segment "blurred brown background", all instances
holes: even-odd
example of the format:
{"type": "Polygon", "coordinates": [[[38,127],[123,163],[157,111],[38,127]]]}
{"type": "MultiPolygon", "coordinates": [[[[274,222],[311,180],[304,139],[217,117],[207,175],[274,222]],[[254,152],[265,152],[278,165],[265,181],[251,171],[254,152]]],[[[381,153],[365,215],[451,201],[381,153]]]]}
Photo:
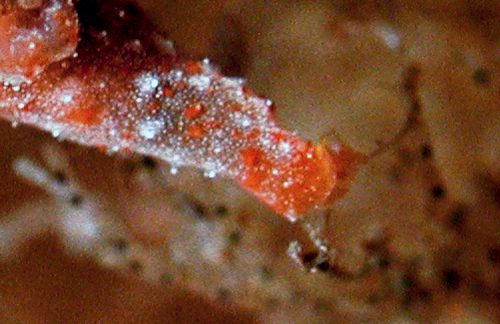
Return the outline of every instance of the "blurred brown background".
{"type": "Polygon", "coordinates": [[[63,143],[37,131],[0,122],[0,320],[5,323],[151,323],[236,322],[293,323],[386,322],[494,323],[499,319],[500,275],[500,90],[498,78],[500,54],[500,2],[484,0],[414,1],[394,0],[270,1],[140,0],[140,5],[175,43],[178,50],[198,58],[210,57],[226,74],[245,77],[253,89],[276,101],[279,122],[313,140],[332,136],[367,154],[390,143],[386,150],[363,167],[349,194],[328,210],[328,221],[322,233],[336,252],[335,264],[315,274],[305,272],[286,255],[288,244],[297,239],[314,253],[303,230],[280,219],[224,179],[208,180],[190,169],[177,176],[170,175],[168,166],[138,157],[111,157],[97,151],[63,143]],[[72,251],[75,244],[42,221],[58,223],[57,213],[73,208],[13,173],[12,162],[23,156],[47,167],[46,144],[55,145],[69,159],[70,179],[83,188],[83,199],[96,196],[108,226],[92,250],[72,251]],[[369,263],[369,274],[354,278],[341,276],[336,266],[349,273],[358,273],[369,263]],[[127,237],[125,243],[113,241],[118,232],[127,237]],[[108,245],[120,251],[108,254],[108,245]],[[23,239],[13,244],[15,234],[23,239]]]}

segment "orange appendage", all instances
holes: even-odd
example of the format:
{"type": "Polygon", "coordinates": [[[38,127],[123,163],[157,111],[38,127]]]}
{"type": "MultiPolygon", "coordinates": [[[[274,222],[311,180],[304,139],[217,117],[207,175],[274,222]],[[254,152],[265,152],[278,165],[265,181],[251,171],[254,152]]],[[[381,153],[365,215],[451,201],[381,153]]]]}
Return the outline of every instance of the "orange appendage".
{"type": "Polygon", "coordinates": [[[271,159],[258,148],[246,148],[241,151],[241,160],[244,165],[243,172],[238,179],[240,184],[266,203],[275,211],[286,216],[289,220],[294,221],[315,207],[328,203],[336,188],[338,173],[342,166],[337,163],[339,157],[323,144],[316,145],[284,132],[282,145],[291,146],[284,148],[293,152],[287,159],[271,159]]]}
{"type": "MultiPolygon", "coordinates": [[[[0,79],[0,116],[15,123],[26,123],[51,132],[54,136],[116,152],[136,152],[157,157],[171,163],[174,167],[193,166],[200,168],[210,177],[220,174],[236,179],[240,184],[275,211],[294,221],[313,208],[329,203],[346,192],[351,177],[359,160],[355,153],[341,146],[336,149],[325,144],[314,144],[278,127],[273,117],[272,102],[256,95],[245,86],[241,79],[223,77],[209,61],[195,62],[181,58],[170,52],[163,52],[152,37],[154,30],[146,19],[120,2],[103,1],[92,20],[82,22],[82,37],[75,54],[60,60],[60,53],[67,53],[75,41],[76,17],[71,17],[73,8],[65,2],[50,15],[50,31],[59,33],[55,39],[41,40],[47,48],[47,60],[42,59],[42,53],[31,52],[16,42],[14,48],[21,51],[17,64],[11,51],[0,63],[0,76],[12,73],[11,66],[16,65],[23,76],[29,75],[35,66],[42,68],[39,75],[28,82],[17,84],[0,79]],[[64,18],[69,18],[69,23],[62,28],[64,18]]],[[[3,15],[0,19],[0,29],[14,34],[0,34],[0,51],[8,51],[5,46],[12,35],[21,31],[17,20],[3,15]]],[[[47,8],[61,0],[51,0],[46,3],[47,8]]],[[[78,6],[91,5],[91,2],[81,1],[78,6]]]]}
{"type": "Polygon", "coordinates": [[[87,125],[87,126],[99,124],[100,120],[100,114],[103,109],[101,109],[94,107],[82,107],[73,110],[63,117],[63,121],[73,122],[77,124],[87,125]]]}

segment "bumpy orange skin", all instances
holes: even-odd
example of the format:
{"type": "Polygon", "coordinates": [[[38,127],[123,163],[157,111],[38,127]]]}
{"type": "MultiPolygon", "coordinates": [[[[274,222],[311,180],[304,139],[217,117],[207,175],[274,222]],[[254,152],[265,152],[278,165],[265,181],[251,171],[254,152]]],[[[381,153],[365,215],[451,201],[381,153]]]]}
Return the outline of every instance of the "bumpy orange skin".
{"type": "Polygon", "coordinates": [[[282,140],[287,141],[298,148],[293,157],[287,160],[270,161],[259,149],[246,149],[242,151],[243,155],[242,161],[246,166],[243,173],[238,178],[240,184],[252,192],[260,199],[266,202],[274,211],[287,217],[291,220],[295,220],[309,211],[313,207],[325,204],[334,190],[337,180],[337,169],[332,152],[324,144],[316,145],[287,133],[282,133],[282,140]]]}
{"type": "MultiPolygon", "coordinates": [[[[30,82],[4,82],[0,87],[0,116],[9,120],[29,124],[51,132],[56,136],[83,144],[116,151],[142,153],[160,158],[178,166],[195,166],[205,171],[207,176],[224,175],[234,178],[245,188],[278,213],[294,221],[313,208],[330,202],[344,193],[358,158],[347,149],[340,146],[335,150],[324,143],[317,145],[279,127],[275,122],[270,101],[257,96],[247,89],[240,80],[223,77],[208,61],[198,62],[185,59],[162,49],[149,22],[136,11],[130,11],[120,3],[106,1],[99,5],[98,10],[86,8],[81,10],[96,12],[91,21],[82,21],[81,39],[73,55],[59,56],[31,55],[29,61],[21,54],[18,69],[30,82]],[[44,68],[35,75],[31,71],[40,66],[44,68]]],[[[67,26],[70,34],[76,15],[65,1],[59,16],[55,13],[54,20],[64,16],[70,20],[67,26]]],[[[61,39],[53,39],[43,46],[76,42],[77,36],[70,36],[64,32],[59,34],[61,39]]],[[[0,33],[13,30],[5,19],[0,18],[0,33]]],[[[12,64],[4,60],[0,72],[6,74],[11,70],[12,64]]],[[[54,29],[46,32],[57,34],[59,23],[53,23],[54,29]]],[[[6,38],[0,38],[0,49],[5,47],[6,38]]]]}
{"type": "Polygon", "coordinates": [[[76,48],[78,41],[78,19],[73,5],[66,1],[54,0],[45,0],[40,2],[42,7],[25,9],[16,5],[0,16],[0,81],[15,82],[28,81],[39,74],[50,64],[72,55],[76,48]]]}

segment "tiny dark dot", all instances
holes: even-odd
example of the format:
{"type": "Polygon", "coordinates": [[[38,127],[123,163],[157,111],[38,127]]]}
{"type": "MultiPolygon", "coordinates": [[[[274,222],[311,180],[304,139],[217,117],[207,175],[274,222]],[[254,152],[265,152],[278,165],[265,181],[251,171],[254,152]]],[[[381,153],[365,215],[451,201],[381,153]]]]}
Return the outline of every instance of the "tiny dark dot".
{"type": "Polygon", "coordinates": [[[489,71],[484,68],[480,68],[476,70],[475,70],[473,74],[473,78],[475,82],[481,85],[485,85],[489,84],[491,77],[489,71]]]}
{"type": "Polygon", "coordinates": [[[55,181],[59,183],[60,184],[65,184],[67,180],[67,178],[65,174],[61,171],[57,171],[59,172],[55,172],[54,175],[55,181]]]}
{"type": "Polygon", "coordinates": [[[234,231],[230,233],[228,237],[228,240],[231,245],[236,245],[240,243],[242,238],[242,236],[240,232],[238,231],[234,231]]]}
{"type": "Polygon", "coordinates": [[[367,253],[372,254],[383,251],[387,242],[387,238],[386,235],[381,235],[383,236],[380,236],[365,240],[362,244],[362,246],[366,251],[367,253]]]}
{"type": "Polygon", "coordinates": [[[172,282],[173,281],[173,277],[172,275],[168,273],[164,273],[163,275],[162,273],[160,280],[162,284],[168,284],[172,282]]]}
{"type": "Polygon", "coordinates": [[[493,247],[491,247],[488,251],[487,256],[489,261],[498,265],[500,265],[500,245],[493,247]]]}
{"type": "Polygon", "coordinates": [[[132,271],[137,273],[142,271],[143,267],[143,266],[138,260],[134,260],[129,263],[129,266],[132,271]]]}
{"type": "Polygon", "coordinates": [[[452,269],[444,269],[442,273],[442,281],[445,287],[449,290],[455,290],[459,288],[460,282],[460,276],[458,272],[456,270],[452,269]]]}
{"type": "Polygon", "coordinates": [[[390,265],[390,258],[387,256],[381,256],[378,261],[378,267],[381,269],[387,269],[390,265]]]}
{"type": "Polygon", "coordinates": [[[193,210],[194,210],[196,215],[200,217],[203,217],[205,214],[205,210],[204,206],[200,203],[196,203],[198,202],[194,203],[193,204],[193,210]]]}
{"type": "Polygon", "coordinates": [[[273,279],[274,277],[274,271],[270,268],[266,266],[263,266],[260,270],[260,275],[262,280],[265,281],[269,281],[273,279]]]}
{"type": "Polygon", "coordinates": [[[266,308],[270,310],[272,310],[276,309],[279,305],[280,302],[278,298],[274,297],[270,297],[265,300],[266,308]]]}
{"type": "Polygon", "coordinates": [[[370,294],[368,297],[366,302],[371,305],[373,305],[378,303],[382,300],[381,299],[380,295],[376,294],[370,294]]]}
{"type": "Polygon", "coordinates": [[[411,166],[414,161],[414,157],[412,153],[412,152],[407,149],[401,149],[399,150],[398,151],[398,157],[402,164],[406,166],[411,166]]]}
{"type": "Polygon", "coordinates": [[[317,258],[318,254],[317,252],[308,252],[310,253],[306,253],[302,256],[302,260],[305,264],[309,264],[311,263],[317,258]]]}
{"type": "Polygon", "coordinates": [[[432,295],[430,291],[426,289],[422,288],[420,288],[417,292],[417,294],[416,294],[419,299],[425,301],[429,301],[432,297],[432,295]]]}
{"type": "Polygon", "coordinates": [[[120,252],[122,252],[126,251],[129,247],[129,242],[122,238],[118,238],[120,239],[117,239],[112,242],[112,246],[117,250],[120,252]]]}
{"type": "Polygon", "coordinates": [[[222,217],[227,215],[228,214],[228,210],[226,206],[223,205],[219,205],[215,207],[215,211],[216,215],[222,217]]]}
{"type": "Polygon", "coordinates": [[[424,145],[423,147],[422,145],[420,152],[422,159],[427,159],[431,157],[432,157],[432,150],[430,146],[428,145],[424,145]]]}
{"type": "Polygon", "coordinates": [[[409,275],[406,275],[401,278],[400,284],[403,297],[403,305],[407,305],[411,304],[415,296],[414,296],[412,292],[415,288],[416,285],[414,281],[409,275]]]}
{"type": "Polygon", "coordinates": [[[230,291],[226,288],[219,288],[217,291],[217,299],[221,301],[227,301],[229,299],[230,295],[230,291]]]}
{"type": "Polygon", "coordinates": [[[445,194],[445,191],[442,186],[438,185],[434,186],[433,186],[431,191],[434,198],[439,199],[444,198],[445,194]]]}
{"type": "Polygon", "coordinates": [[[143,166],[145,168],[149,170],[154,170],[157,166],[157,164],[155,160],[150,157],[143,157],[141,161],[141,163],[143,166]]]}
{"type": "Polygon", "coordinates": [[[465,224],[466,209],[462,207],[456,207],[452,212],[450,216],[449,223],[452,228],[456,230],[462,230],[465,224]]]}
{"type": "Polygon", "coordinates": [[[324,312],[329,310],[330,308],[331,307],[329,302],[325,300],[318,299],[314,304],[314,309],[318,312],[324,312]]]}
{"type": "Polygon", "coordinates": [[[403,290],[407,290],[411,289],[414,285],[415,284],[413,279],[409,276],[404,276],[401,280],[401,288],[402,286],[403,290]]]}
{"type": "Polygon", "coordinates": [[[316,270],[317,269],[322,272],[327,272],[330,268],[329,262],[325,261],[320,263],[316,266],[316,270]]]}
{"type": "Polygon", "coordinates": [[[205,217],[206,213],[206,211],[204,205],[200,202],[194,199],[187,197],[186,196],[185,205],[188,213],[189,213],[199,218],[201,218],[205,217]]]}
{"type": "Polygon", "coordinates": [[[294,289],[291,294],[290,299],[293,303],[301,303],[306,300],[306,295],[304,291],[296,289],[294,289]]]}
{"type": "Polygon", "coordinates": [[[77,207],[81,205],[83,201],[83,200],[82,196],[81,196],[77,194],[71,196],[70,201],[71,205],[77,207]]]}
{"type": "Polygon", "coordinates": [[[497,184],[494,188],[493,191],[493,198],[498,207],[500,208],[500,185],[497,184]]]}

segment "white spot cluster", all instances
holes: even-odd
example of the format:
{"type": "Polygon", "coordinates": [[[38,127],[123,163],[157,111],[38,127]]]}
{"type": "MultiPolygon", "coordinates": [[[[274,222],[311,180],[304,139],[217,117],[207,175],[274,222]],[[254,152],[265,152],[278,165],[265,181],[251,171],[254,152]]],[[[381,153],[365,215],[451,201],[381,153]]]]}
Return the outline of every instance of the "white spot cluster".
{"type": "Polygon", "coordinates": [[[401,44],[401,38],[397,30],[393,27],[387,24],[383,23],[377,23],[373,28],[374,31],[376,35],[380,37],[386,45],[388,47],[392,50],[396,50],[400,48],[401,44]]]}
{"type": "Polygon", "coordinates": [[[147,97],[151,96],[158,87],[160,85],[160,81],[159,77],[155,73],[147,72],[142,74],[135,80],[136,88],[137,86],[138,95],[142,97],[147,97]]]}
{"type": "Polygon", "coordinates": [[[254,95],[245,88],[245,79],[222,77],[207,59],[198,63],[165,56],[165,67],[147,58],[148,42],[140,39],[123,39],[114,44],[115,37],[111,28],[105,35],[89,35],[96,39],[88,48],[81,44],[78,57],[62,62],[44,77],[29,85],[9,85],[0,90],[0,106],[4,107],[2,114],[13,121],[32,124],[49,131],[55,136],[88,145],[103,147],[111,152],[132,151],[158,157],[171,163],[173,174],[180,166],[195,166],[202,169],[205,175],[210,178],[220,174],[245,180],[244,175],[249,166],[244,157],[245,150],[250,149],[258,152],[261,157],[250,157],[247,161],[264,159],[266,163],[265,169],[261,166],[255,166],[267,175],[265,186],[271,190],[259,196],[269,202],[281,199],[273,193],[294,185],[294,179],[282,182],[289,174],[287,167],[293,165],[300,157],[296,136],[277,127],[272,116],[272,101],[254,95]],[[24,109],[28,104],[36,109],[24,109]]]}
{"type": "Polygon", "coordinates": [[[162,120],[145,120],[138,123],[138,129],[139,135],[149,140],[153,139],[161,133],[165,128],[165,122],[162,120]]]}

